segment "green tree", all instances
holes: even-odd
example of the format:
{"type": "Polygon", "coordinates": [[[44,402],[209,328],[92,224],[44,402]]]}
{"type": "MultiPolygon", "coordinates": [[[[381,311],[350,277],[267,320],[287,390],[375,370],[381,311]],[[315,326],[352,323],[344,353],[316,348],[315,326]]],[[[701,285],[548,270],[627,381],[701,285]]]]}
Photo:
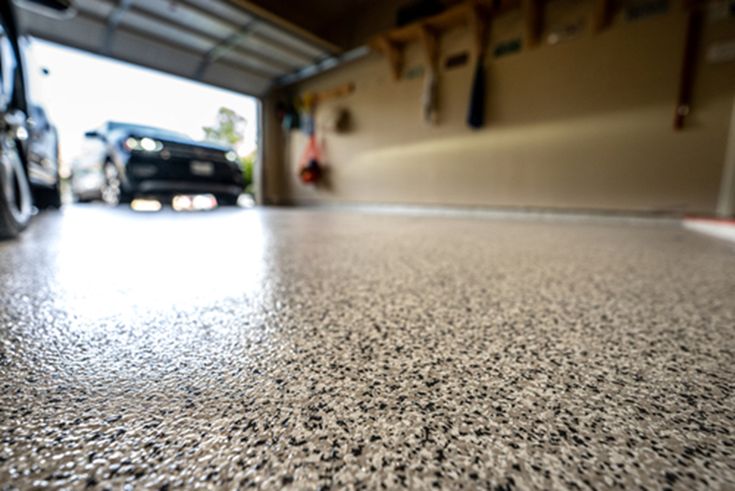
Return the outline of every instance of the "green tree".
{"type": "MultiPolygon", "coordinates": [[[[225,107],[221,107],[218,112],[216,122],[213,126],[206,126],[202,128],[205,134],[205,138],[210,141],[217,142],[232,147],[236,149],[243,141],[245,128],[247,124],[247,120],[233,110],[225,107]]],[[[253,168],[255,157],[255,152],[253,154],[240,158],[246,190],[251,191],[253,168]]]]}
{"type": "Polygon", "coordinates": [[[202,128],[205,134],[205,138],[208,140],[235,147],[242,143],[244,139],[244,131],[247,124],[247,120],[233,110],[222,106],[218,111],[215,125],[211,126],[206,126],[202,128]]]}

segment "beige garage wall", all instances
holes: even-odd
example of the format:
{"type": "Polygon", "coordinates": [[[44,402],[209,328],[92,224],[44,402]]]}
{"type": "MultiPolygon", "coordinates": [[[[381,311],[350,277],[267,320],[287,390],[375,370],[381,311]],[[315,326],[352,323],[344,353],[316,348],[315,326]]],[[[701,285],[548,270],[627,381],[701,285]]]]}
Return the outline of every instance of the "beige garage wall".
{"type": "MultiPolygon", "coordinates": [[[[686,15],[674,7],[668,14],[635,22],[617,19],[612,27],[599,35],[586,33],[553,46],[545,45],[488,62],[487,126],[478,132],[468,128],[465,122],[474,63],[441,73],[441,124],[432,128],[421,121],[420,109],[422,78],[394,81],[382,56],[373,55],[291,88],[294,94],[327,89],[349,81],[357,85],[353,95],[321,105],[316,119],[321,126],[336,106],[350,110],[355,128],[348,134],[321,131],[329,173],[329,185],[317,188],[301,184],[297,178],[298,161],[307,140],[298,130],[285,135],[272,118],[267,121],[265,163],[265,200],[275,203],[374,203],[553,208],[714,213],[717,204],[735,88],[735,62],[712,64],[700,57],[693,111],[683,132],[674,132],[672,122],[683,50],[686,15]]],[[[458,28],[442,38],[442,53],[448,55],[469,50],[472,58],[471,35],[467,28],[458,28]]],[[[707,22],[703,51],[715,41],[735,38],[732,18],[707,22]]],[[[512,13],[494,25],[493,42],[520,34],[520,14],[512,13]]],[[[406,68],[423,65],[423,53],[417,44],[408,48],[406,68]]],[[[574,18],[581,3],[573,2],[566,11],[549,11],[550,19],[574,18]]],[[[266,103],[267,114],[272,110],[273,99],[266,103]]]]}

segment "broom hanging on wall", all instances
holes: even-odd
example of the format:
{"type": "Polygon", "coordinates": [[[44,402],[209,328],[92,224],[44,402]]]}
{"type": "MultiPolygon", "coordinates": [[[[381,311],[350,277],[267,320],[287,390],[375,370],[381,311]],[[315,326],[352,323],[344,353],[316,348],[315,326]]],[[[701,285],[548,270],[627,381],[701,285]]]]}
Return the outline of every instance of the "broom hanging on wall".
{"type": "Polygon", "coordinates": [[[485,61],[487,45],[487,39],[489,28],[489,22],[487,22],[486,15],[481,9],[476,9],[474,18],[475,24],[475,40],[476,44],[477,58],[470,95],[467,122],[470,127],[474,129],[478,129],[483,127],[485,123],[486,85],[486,70],[485,61]]]}
{"type": "Polygon", "coordinates": [[[482,57],[478,57],[475,69],[471,91],[467,122],[470,127],[474,129],[479,129],[483,127],[485,122],[485,89],[486,82],[485,65],[482,57]]]}
{"type": "Polygon", "coordinates": [[[421,103],[422,111],[422,117],[427,124],[432,125],[438,124],[439,120],[439,96],[438,92],[439,88],[438,74],[432,65],[429,64],[425,77],[421,103]]]}
{"type": "Polygon", "coordinates": [[[422,115],[425,122],[430,125],[436,125],[439,121],[439,38],[438,33],[424,26],[421,30],[421,39],[424,45],[427,58],[427,67],[421,101],[422,115]]]}

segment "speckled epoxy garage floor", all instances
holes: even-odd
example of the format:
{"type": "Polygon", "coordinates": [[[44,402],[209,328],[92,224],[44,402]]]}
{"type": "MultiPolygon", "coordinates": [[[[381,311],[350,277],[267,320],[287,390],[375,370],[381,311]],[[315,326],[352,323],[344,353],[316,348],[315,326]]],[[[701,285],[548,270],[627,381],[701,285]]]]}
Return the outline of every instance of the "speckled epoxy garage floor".
{"type": "Polygon", "coordinates": [[[492,489],[735,489],[735,246],[684,231],[673,223],[429,216],[305,210],[229,211],[193,215],[143,214],[93,207],[73,207],[61,214],[41,216],[21,241],[0,245],[0,489],[43,487],[141,488],[388,489],[402,488],[492,489]]]}

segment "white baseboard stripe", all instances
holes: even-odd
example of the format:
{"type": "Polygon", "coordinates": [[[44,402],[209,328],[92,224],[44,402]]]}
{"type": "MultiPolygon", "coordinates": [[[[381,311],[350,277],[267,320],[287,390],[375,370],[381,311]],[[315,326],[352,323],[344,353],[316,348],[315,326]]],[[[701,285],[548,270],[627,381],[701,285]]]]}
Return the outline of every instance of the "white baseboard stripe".
{"type": "Polygon", "coordinates": [[[683,226],[688,229],[730,241],[735,242],[735,220],[716,219],[704,218],[685,218],[683,221],[683,226]]]}

